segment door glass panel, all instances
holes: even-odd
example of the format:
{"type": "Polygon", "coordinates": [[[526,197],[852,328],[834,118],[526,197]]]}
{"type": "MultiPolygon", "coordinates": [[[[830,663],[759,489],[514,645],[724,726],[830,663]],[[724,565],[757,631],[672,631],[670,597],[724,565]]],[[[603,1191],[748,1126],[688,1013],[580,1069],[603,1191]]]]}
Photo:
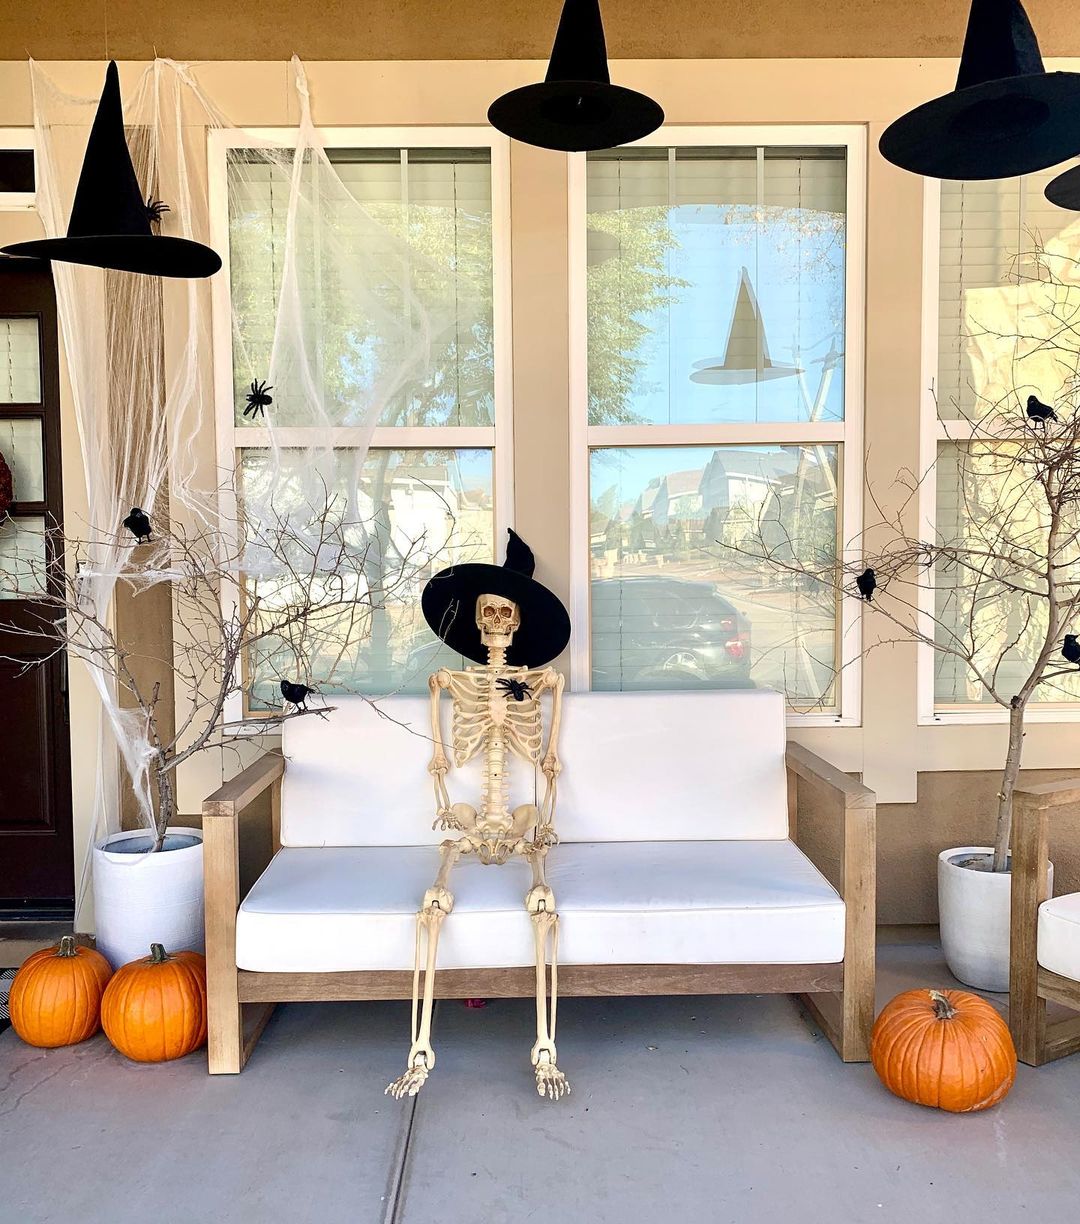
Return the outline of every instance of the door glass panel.
{"type": "Polygon", "coordinates": [[[0,418],[0,452],[12,473],[15,502],[40,502],[45,500],[44,457],[42,422],[36,418],[0,418]]]}
{"type": "Polygon", "coordinates": [[[9,517],[0,525],[0,600],[8,599],[31,598],[42,593],[44,589],[46,554],[45,520],[43,516],[9,517]]]}
{"type": "Polygon", "coordinates": [[[40,360],[37,318],[0,317],[0,403],[39,403],[41,399],[40,360]]]}

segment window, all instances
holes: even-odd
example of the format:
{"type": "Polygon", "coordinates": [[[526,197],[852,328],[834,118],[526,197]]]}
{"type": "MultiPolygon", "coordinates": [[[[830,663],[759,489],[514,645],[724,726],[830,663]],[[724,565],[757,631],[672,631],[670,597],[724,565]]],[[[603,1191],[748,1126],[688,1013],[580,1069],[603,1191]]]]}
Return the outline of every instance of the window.
{"type": "Polygon", "coordinates": [[[29,210],[35,208],[36,175],[34,138],[33,129],[0,128],[0,210],[29,210]]]}
{"type": "Polygon", "coordinates": [[[794,560],[819,566],[836,558],[846,521],[858,525],[860,480],[863,134],[854,128],[666,129],[640,144],[574,159],[572,352],[576,512],[574,686],[607,689],[768,686],[785,690],[794,709],[852,722],[858,719],[857,679],[846,663],[858,657],[858,611],[820,584],[752,559],[753,541],[764,540],[794,560]]]}
{"type": "MultiPolygon", "coordinates": [[[[346,685],[373,695],[426,689],[427,674],[439,665],[462,666],[428,629],[420,612],[420,589],[434,570],[455,562],[492,559],[496,534],[509,518],[508,294],[505,221],[506,143],[491,131],[447,130],[402,132],[327,133],[329,156],[345,188],[377,224],[357,226],[355,209],[327,215],[353,278],[379,279],[390,241],[422,270],[410,278],[411,301],[387,279],[377,285],[379,308],[360,318],[336,268],[303,287],[317,325],[323,396],[334,460],[326,480],[332,492],[347,497],[374,532],[368,590],[403,572],[411,542],[423,537],[429,560],[411,567],[365,624],[363,633],[335,645],[337,673],[346,685]],[[372,353],[389,342],[380,330],[384,315],[428,307],[423,267],[439,274],[439,309],[453,314],[426,356],[424,374],[394,388],[368,441],[364,405],[370,401],[372,353]]],[[[242,493],[253,495],[271,478],[270,432],[260,418],[244,414],[250,381],[266,377],[283,262],[289,193],[288,174],[232,143],[221,149],[214,215],[227,218],[228,294],[217,340],[220,460],[237,469],[242,493]],[[235,334],[227,335],[230,310],[235,334]]],[[[290,489],[290,465],[308,462],[315,432],[299,406],[275,389],[276,496],[290,489]]],[[[289,644],[274,642],[247,663],[246,688],[254,708],[280,705],[276,687],[289,644]]]]}
{"type": "MultiPolygon", "coordinates": [[[[1028,539],[1045,531],[1037,501],[1026,495],[1016,477],[1009,440],[1013,420],[1019,437],[1024,427],[1024,406],[1030,393],[1052,404],[1069,383],[1077,361],[1049,340],[1056,328],[1071,348],[1070,332],[1058,324],[1080,304],[1070,263],[1080,243],[1080,222],[1045,199],[1043,190],[1060,168],[1012,180],[926,183],[927,285],[925,363],[927,392],[923,421],[923,466],[935,472],[922,486],[922,517],[943,539],[974,540],[989,521],[1000,522],[1011,537],[1028,539]],[[993,430],[993,444],[980,434],[980,425],[993,430]]],[[[1037,636],[1046,629],[1043,603],[990,582],[972,583],[949,573],[937,573],[934,590],[923,597],[928,629],[944,641],[953,635],[972,646],[984,667],[1000,659],[999,686],[1006,692],[1025,677],[1035,656],[1037,636]]],[[[959,659],[926,648],[921,661],[921,721],[977,717],[1004,717],[959,659]]],[[[1058,717],[1080,698],[1080,686],[1069,677],[1035,691],[1047,717],[1058,717]]]]}

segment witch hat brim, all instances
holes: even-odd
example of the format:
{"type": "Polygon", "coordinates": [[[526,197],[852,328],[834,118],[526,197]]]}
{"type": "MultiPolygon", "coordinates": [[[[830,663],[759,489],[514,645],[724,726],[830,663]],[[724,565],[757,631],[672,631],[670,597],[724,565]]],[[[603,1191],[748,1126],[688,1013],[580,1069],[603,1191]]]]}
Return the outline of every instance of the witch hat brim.
{"type": "Polygon", "coordinates": [[[221,269],[221,259],[213,249],[192,240],[154,234],[126,141],[118,72],[115,62],[110,62],[95,118],[89,135],[66,236],[21,242],[1,248],[4,254],[50,260],[165,277],[204,278],[221,269]]]}
{"type": "Polygon", "coordinates": [[[972,0],[956,88],[906,113],[889,126],[878,141],[882,156],[897,166],[925,176],[956,180],[1013,177],[1046,169],[1080,151],[1080,73],[1045,72],[1035,33],[1020,0],[972,0]]]}
{"type": "Polygon", "coordinates": [[[1073,211],[1080,211],[1080,167],[1074,167],[1054,178],[1046,187],[1044,193],[1046,199],[1051,203],[1061,208],[1073,211]]]}
{"type": "Polygon", "coordinates": [[[881,136],[878,147],[885,158],[897,166],[928,177],[953,180],[976,180],[1015,177],[1049,168],[1080,152],[1080,73],[1052,72],[1000,79],[948,93],[919,106],[893,122],[881,136]]]}
{"type": "Polygon", "coordinates": [[[505,134],[524,143],[557,151],[580,152],[610,148],[645,137],[664,122],[664,110],[648,96],[610,82],[603,25],[598,0],[565,0],[544,82],[521,87],[498,98],[488,109],[488,122],[505,134]]]}
{"type": "Polygon", "coordinates": [[[664,121],[664,111],[654,100],[634,90],[609,83],[587,80],[575,81],[560,80],[541,82],[516,89],[497,99],[489,108],[488,120],[498,130],[519,141],[543,148],[567,152],[581,152],[611,148],[642,138],[659,128],[664,121]]]}
{"type": "Polygon", "coordinates": [[[723,357],[694,362],[689,379],[696,383],[710,385],[740,385],[789,377],[802,373],[802,368],[792,363],[776,362],[771,359],[756,297],[747,268],[740,269],[740,279],[728,332],[723,357]]]}
{"type": "MultiPolygon", "coordinates": [[[[507,651],[507,663],[514,666],[540,667],[560,654],[569,640],[571,629],[569,615],[557,596],[527,573],[507,565],[500,566],[484,563],[467,563],[442,570],[429,580],[422,592],[421,607],[429,627],[453,650],[477,663],[486,664],[489,657],[476,624],[476,601],[482,594],[491,594],[514,602],[520,607],[521,623],[507,651]]],[[[512,534],[508,560],[516,539],[512,534]]]]}

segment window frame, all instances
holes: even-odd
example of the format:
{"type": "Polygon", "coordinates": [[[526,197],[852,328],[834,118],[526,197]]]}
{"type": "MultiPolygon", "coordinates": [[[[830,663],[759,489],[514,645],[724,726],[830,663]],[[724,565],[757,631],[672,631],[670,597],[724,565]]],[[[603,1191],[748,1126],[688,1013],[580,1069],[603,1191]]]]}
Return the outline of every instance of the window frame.
{"type": "MultiPolygon", "coordinates": [[[[492,227],[492,286],[494,381],[494,416],[491,426],[375,427],[367,449],[488,449],[492,451],[492,482],[493,542],[497,554],[502,531],[513,523],[514,498],[510,179],[510,141],[488,126],[462,125],[458,126],[319,126],[315,130],[324,148],[477,148],[490,150],[492,227]]],[[[269,431],[260,427],[235,424],[230,241],[228,203],[228,155],[232,149],[275,147],[294,148],[300,135],[297,127],[252,127],[207,131],[208,183],[210,245],[222,256],[222,270],[210,281],[216,462],[221,472],[235,469],[242,450],[269,446],[269,431]]],[[[363,427],[335,427],[331,432],[335,450],[363,440],[367,432],[363,427]]],[[[246,711],[242,693],[237,693],[226,702],[225,722],[259,716],[246,711]]],[[[231,582],[222,586],[222,601],[225,612],[240,606],[240,584],[231,582]]],[[[280,445],[304,444],[304,427],[278,429],[274,433],[280,445]]],[[[235,728],[238,737],[258,733],[256,728],[235,728]]],[[[224,509],[235,514],[235,505],[224,509]]]]}
{"type": "MultiPolygon", "coordinates": [[[[587,308],[587,154],[579,153],[568,156],[568,194],[571,571],[570,610],[573,629],[570,644],[571,691],[588,691],[591,686],[591,599],[589,565],[589,459],[592,449],[616,446],[702,446],[818,443],[837,445],[839,453],[841,557],[857,561],[860,550],[847,542],[862,531],[866,267],[867,134],[865,125],[709,125],[669,125],[627,147],[820,145],[846,148],[846,208],[844,416],[843,422],[679,425],[593,426],[588,423],[587,308]]],[[[837,711],[788,712],[788,726],[861,727],[862,637],[860,600],[846,593],[840,598],[837,631],[839,704],[837,711]]]]}
{"type": "MultiPolygon", "coordinates": [[[[35,129],[31,127],[0,127],[0,148],[19,150],[28,150],[33,154],[35,181],[36,185],[38,171],[35,129]]],[[[34,211],[37,206],[36,188],[33,192],[0,191],[0,211],[34,211]]]]}
{"type": "MultiPolygon", "coordinates": [[[[937,455],[940,441],[969,442],[979,434],[978,428],[962,418],[940,419],[936,394],[939,357],[941,218],[941,181],[923,178],[923,237],[921,357],[921,381],[919,423],[920,476],[932,472],[932,478],[921,479],[918,499],[919,539],[931,543],[935,538],[937,515],[937,455]]],[[[1008,712],[996,704],[938,706],[935,690],[935,662],[938,652],[922,641],[917,646],[917,726],[995,725],[1008,723],[1008,712]]],[[[1026,722],[1067,724],[1080,722],[1080,703],[1032,703],[1027,707],[1026,722]]],[[[934,590],[920,589],[918,596],[920,631],[931,636],[934,630],[934,590]]]]}

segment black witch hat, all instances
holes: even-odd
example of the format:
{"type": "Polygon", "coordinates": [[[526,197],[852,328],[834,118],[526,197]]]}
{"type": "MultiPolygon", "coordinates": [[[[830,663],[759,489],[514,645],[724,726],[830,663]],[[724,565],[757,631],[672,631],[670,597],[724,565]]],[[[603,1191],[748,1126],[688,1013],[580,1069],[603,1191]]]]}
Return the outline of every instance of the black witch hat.
{"type": "Polygon", "coordinates": [[[116,63],[110,61],[103,90],[89,138],[65,237],[21,242],[2,248],[3,253],[166,277],[199,278],[210,276],[221,267],[221,259],[213,249],[192,240],[154,234],[149,209],[142,195],[125,138],[118,73],[116,63]]]}
{"type": "Polygon", "coordinates": [[[1080,152],[1080,73],[1045,72],[1036,36],[1019,0],[973,0],[955,89],[904,114],[884,131],[878,147],[889,162],[919,174],[944,179],[984,179],[1014,177],[1044,169],[1080,152]]]}
{"type": "Polygon", "coordinates": [[[598,0],[565,0],[544,82],[521,87],[498,98],[488,110],[489,123],[505,134],[533,146],[568,152],[608,149],[644,137],[664,123],[664,111],[648,96],[610,83],[604,32],[598,0]]]}
{"type": "Polygon", "coordinates": [[[716,385],[738,385],[793,376],[802,372],[799,366],[788,363],[774,361],[770,358],[767,341],[757,302],[746,267],[741,269],[738,292],[729,328],[723,357],[696,362],[690,380],[698,383],[716,385]]]}
{"type": "Polygon", "coordinates": [[[532,577],[535,563],[532,551],[513,530],[509,530],[505,563],[501,566],[482,563],[470,563],[448,567],[432,577],[422,591],[422,611],[429,626],[451,649],[478,663],[487,663],[487,652],[476,624],[475,605],[480,595],[491,594],[512,601],[520,607],[521,623],[507,651],[507,663],[538,668],[556,657],[568,643],[571,629],[568,613],[556,595],[532,577]]]}

